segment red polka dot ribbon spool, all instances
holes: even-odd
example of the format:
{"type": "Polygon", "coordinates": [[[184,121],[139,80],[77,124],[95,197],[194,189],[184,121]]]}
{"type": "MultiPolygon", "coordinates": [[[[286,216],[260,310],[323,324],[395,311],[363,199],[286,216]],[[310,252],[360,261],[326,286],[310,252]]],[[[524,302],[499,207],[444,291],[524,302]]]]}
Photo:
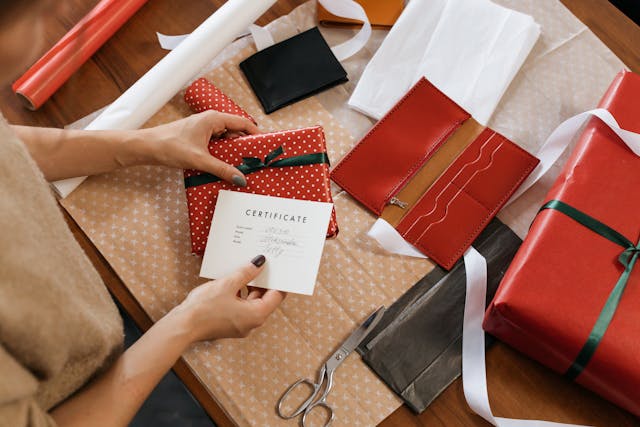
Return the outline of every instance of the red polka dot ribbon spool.
{"type": "MultiPolygon", "coordinates": [[[[193,254],[203,255],[219,190],[228,190],[296,199],[328,202],[332,202],[329,180],[329,166],[326,161],[300,166],[268,167],[246,174],[248,186],[241,188],[222,181],[208,182],[197,185],[193,184],[193,177],[202,176],[203,172],[192,170],[185,170],[185,177],[193,254]]],[[[212,155],[230,164],[237,166],[243,164],[243,158],[251,158],[264,159],[280,147],[282,151],[277,160],[287,159],[317,153],[326,153],[325,134],[320,126],[265,134],[253,135],[232,139],[224,139],[212,140],[209,144],[209,150],[212,155]]],[[[213,93],[224,96],[226,106],[233,102],[207,81],[204,81],[214,89],[203,91],[190,91],[196,83],[202,87],[199,79],[189,88],[190,96],[184,98],[195,112],[204,105],[215,105],[203,99],[213,93]]],[[[334,209],[327,232],[327,237],[334,237],[339,232],[334,209]]]]}

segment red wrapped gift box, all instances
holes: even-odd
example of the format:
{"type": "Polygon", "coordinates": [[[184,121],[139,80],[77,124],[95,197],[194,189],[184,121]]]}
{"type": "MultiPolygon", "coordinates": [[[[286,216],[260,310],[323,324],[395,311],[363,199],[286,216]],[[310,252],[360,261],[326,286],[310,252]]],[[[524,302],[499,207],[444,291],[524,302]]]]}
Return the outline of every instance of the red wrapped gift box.
{"type": "MultiPolygon", "coordinates": [[[[555,209],[544,209],[537,215],[528,235],[507,272],[486,314],[484,325],[486,331],[547,366],[574,379],[579,383],[640,417],[640,311],[636,308],[640,298],[640,268],[632,269],[637,256],[640,233],[640,160],[600,119],[593,118],[587,123],[571,156],[547,197],[546,202],[558,200],[580,212],[567,214],[555,209]],[[618,244],[576,221],[583,214],[598,221],[597,230],[605,225],[618,232],[628,243],[618,244]],[[617,307],[607,298],[627,274],[627,281],[617,307]],[[600,313],[615,313],[607,326],[600,313]],[[598,342],[597,331],[604,332],[598,342]],[[625,270],[624,262],[631,266],[625,270]]],[[[601,101],[599,106],[609,110],[624,129],[640,133],[640,76],[629,72],[623,72],[618,75],[601,101]]]]}
{"type": "MultiPolygon", "coordinates": [[[[243,188],[229,184],[212,175],[200,171],[188,170],[184,172],[191,232],[192,252],[199,255],[204,253],[218,193],[221,189],[289,198],[328,202],[333,202],[329,182],[329,162],[326,152],[325,138],[321,126],[227,139],[212,139],[209,144],[209,152],[214,156],[239,168],[247,177],[248,185],[243,188]]],[[[195,112],[211,109],[238,115],[253,119],[218,89],[205,79],[199,79],[190,86],[185,94],[185,100],[195,112]]],[[[334,209],[326,236],[331,238],[339,233],[334,209]]]]}

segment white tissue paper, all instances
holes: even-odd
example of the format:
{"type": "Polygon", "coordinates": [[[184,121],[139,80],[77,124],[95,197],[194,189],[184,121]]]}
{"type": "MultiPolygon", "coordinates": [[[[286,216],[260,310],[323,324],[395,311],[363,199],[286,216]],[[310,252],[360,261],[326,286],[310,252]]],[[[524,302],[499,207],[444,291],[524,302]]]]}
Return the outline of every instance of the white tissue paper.
{"type": "Polygon", "coordinates": [[[423,76],[473,116],[481,124],[486,125],[499,101],[531,50],[540,34],[540,27],[531,16],[500,6],[488,0],[411,0],[364,71],[349,101],[351,107],[378,120],[423,76]]]}

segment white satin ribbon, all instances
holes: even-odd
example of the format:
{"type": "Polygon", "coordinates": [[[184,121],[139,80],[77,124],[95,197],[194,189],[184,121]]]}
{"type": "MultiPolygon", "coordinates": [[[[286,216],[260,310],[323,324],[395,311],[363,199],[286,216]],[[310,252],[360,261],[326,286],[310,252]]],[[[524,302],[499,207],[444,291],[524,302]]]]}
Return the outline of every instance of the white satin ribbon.
{"type": "MultiPolygon", "coordinates": [[[[170,51],[178,47],[190,34],[176,35],[167,35],[156,31],[156,35],[161,48],[170,51]]],[[[252,34],[250,30],[251,25],[248,30],[238,35],[237,38],[240,38],[252,34]]]]}
{"type": "Polygon", "coordinates": [[[547,139],[536,155],[540,160],[539,164],[514,194],[507,203],[507,205],[514,201],[541,178],[546,173],[562,154],[586,121],[593,116],[597,117],[605,123],[611,130],[615,132],[636,155],[640,156],[640,135],[621,128],[616,120],[608,110],[602,108],[598,108],[581,113],[566,120],[557,127],[547,139]]]}
{"type": "Polygon", "coordinates": [[[412,245],[405,240],[387,221],[381,218],[378,218],[366,235],[374,239],[386,250],[392,253],[407,256],[419,258],[428,258],[412,245]]]}
{"type": "Polygon", "coordinates": [[[332,47],[332,51],[338,60],[342,61],[352,56],[361,50],[365,46],[371,35],[372,31],[370,23],[365,11],[360,4],[352,0],[317,0],[328,12],[334,15],[345,18],[362,21],[363,25],[356,35],[352,38],[336,46],[332,47]]]}
{"type": "Polygon", "coordinates": [[[487,286],[487,267],[485,258],[474,248],[470,247],[464,254],[466,277],[466,291],[463,330],[462,357],[462,375],[464,395],[472,410],[494,426],[505,427],[545,427],[578,426],[573,424],[567,424],[536,420],[527,420],[496,417],[492,414],[489,402],[486,375],[485,352],[485,334],[482,328],[485,306],[487,286]]]}
{"type": "Polygon", "coordinates": [[[256,24],[249,25],[249,31],[253,39],[255,44],[258,51],[260,51],[266,48],[275,44],[275,42],[271,34],[267,29],[256,24]]]}
{"type": "MultiPolygon", "coordinates": [[[[334,15],[345,18],[362,21],[363,25],[354,37],[338,45],[330,48],[339,61],[345,60],[357,53],[365,46],[371,35],[372,31],[371,26],[365,11],[360,4],[352,0],[317,0],[328,11],[334,15]]],[[[257,49],[259,51],[275,44],[271,34],[267,28],[253,24],[249,27],[249,31],[253,38],[257,49]]],[[[188,35],[178,35],[172,36],[156,33],[161,47],[167,50],[171,50],[179,45],[188,35]]]]}
{"type": "Polygon", "coordinates": [[[176,48],[181,42],[187,38],[189,34],[179,35],[166,35],[160,32],[156,32],[157,39],[162,49],[168,50],[172,50],[176,48]]]}

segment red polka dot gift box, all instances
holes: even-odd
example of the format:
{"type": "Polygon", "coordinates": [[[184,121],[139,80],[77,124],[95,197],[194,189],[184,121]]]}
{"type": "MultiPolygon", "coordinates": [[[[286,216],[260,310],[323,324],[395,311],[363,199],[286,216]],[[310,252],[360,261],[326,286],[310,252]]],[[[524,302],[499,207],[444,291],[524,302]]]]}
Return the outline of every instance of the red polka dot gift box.
{"type": "MultiPolygon", "coordinates": [[[[191,233],[192,252],[201,256],[204,252],[219,190],[227,190],[297,199],[327,202],[332,202],[329,180],[329,162],[327,154],[324,133],[321,126],[233,138],[211,140],[208,147],[211,155],[235,166],[245,174],[248,185],[244,188],[235,186],[220,179],[214,175],[194,170],[185,170],[184,174],[191,233]]],[[[185,101],[196,112],[212,109],[252,118],[218,89],[205,79],[199,79],[190,86],[185,94],[185,101]]],[[[337,236],[338,228],[334,209],[327,232],[327,237],[337,236]]]]}

